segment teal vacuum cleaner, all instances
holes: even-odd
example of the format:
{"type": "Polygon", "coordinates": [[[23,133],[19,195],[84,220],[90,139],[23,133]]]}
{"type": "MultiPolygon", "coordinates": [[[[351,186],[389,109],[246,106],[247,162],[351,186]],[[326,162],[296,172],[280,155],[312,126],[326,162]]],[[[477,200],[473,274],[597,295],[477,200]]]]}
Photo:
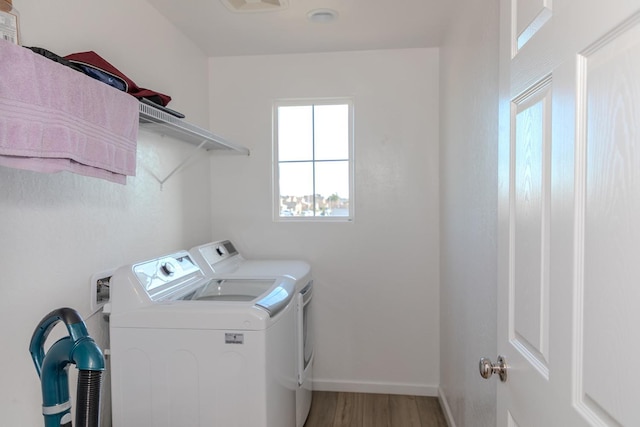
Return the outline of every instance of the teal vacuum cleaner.
{"type": "Polygon", "coordinates": [[[84,321],[76,311],[70,308],[61,308],[53,311],[44,317],[36,328],[32,336],[29,349],[41,381],[44,422],[45,427],[72,427],[71,404],[69,399],[68,364],[75,364],[79,372],[78,376],[75,423],[77,427],[98,427],[100,420],[100,397],[103,372],[105,368],[104,357],[100,349],[88,333],[84,321]],[[66,326],[69,335],[55,342],[45,355],[44,345],[48,335],[58,322],[63,322],[66,326]]]}

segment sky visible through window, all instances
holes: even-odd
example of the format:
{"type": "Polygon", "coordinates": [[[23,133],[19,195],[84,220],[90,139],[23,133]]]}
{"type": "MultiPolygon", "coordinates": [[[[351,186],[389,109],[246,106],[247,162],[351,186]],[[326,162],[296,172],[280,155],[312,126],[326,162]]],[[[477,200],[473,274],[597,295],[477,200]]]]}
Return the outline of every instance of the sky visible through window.
{"type": "Polygon", "coordinates": [[[278,106],[278,152],[280,211],[280,216],[349,216],[349,169],[349,104],[339,104],[337,105],[314,105],[278,106]],[[315,207],[312,197],[316,194],[315,207]]]}

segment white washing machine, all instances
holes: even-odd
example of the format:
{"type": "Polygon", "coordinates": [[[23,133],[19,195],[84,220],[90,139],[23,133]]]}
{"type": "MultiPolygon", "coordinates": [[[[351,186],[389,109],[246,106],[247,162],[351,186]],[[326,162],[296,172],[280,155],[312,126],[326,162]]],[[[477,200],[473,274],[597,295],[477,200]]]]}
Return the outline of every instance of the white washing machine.
{"type": "Polygon", "coordinates": [[[296,285],[296,338],[297,358],[296,362],[297,378],[296,403],[296,427],[303,427],[309,412],[312,400],[312,373],[314,350],[314,343],[312,321],[312,308],[313,284],[311,267],[307,262],[296,260],[246,260],[229,240],[221,240],[194,247],[190,251],[194,259],[209,277],[216,277],[220,275],[227,277],[262,279],[272,279],[278,277],[288,277],[294,280],[296,285]]]}
{"type": "Polygon", "coordinates": [[[294,427],[297,387],[295,332],[295,281],[287,277],[272,278],[207,277],[186,251],[119,268],[112,276],[110,282],[110,301],[104,312],[109,313],[113,423],[116,427],[250,427],[294,427]]]}

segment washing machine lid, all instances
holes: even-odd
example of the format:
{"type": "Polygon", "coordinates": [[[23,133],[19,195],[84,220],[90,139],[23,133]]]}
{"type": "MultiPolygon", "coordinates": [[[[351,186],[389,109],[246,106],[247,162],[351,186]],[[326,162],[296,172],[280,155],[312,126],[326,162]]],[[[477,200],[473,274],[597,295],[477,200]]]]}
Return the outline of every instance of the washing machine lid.
{"type": "Polygon", "coordinates": [[[187,251],[181,252],[136,264],[132,270],[140,285],[146,293],[151,301],[155,303],[177,301],[206,301],[232,303],[239,303],[244,302],[264,310],[272,317],[278,314],[292,299],[295,292],[295,282],[289,278],[285,277],[272,278],[268,279],[243,278],[206,277],[187,251]]]}
{"type": "Polygon", "coordinates": [[[276,315],[286,307],[292,299],[295,292],[295,283],[288,278],[266,279],[213,278],[205,281],[194,290],[180,298],[181,300],[227,302],[250,302],[255,306],[264,310],[272,317],[276,315]]]}

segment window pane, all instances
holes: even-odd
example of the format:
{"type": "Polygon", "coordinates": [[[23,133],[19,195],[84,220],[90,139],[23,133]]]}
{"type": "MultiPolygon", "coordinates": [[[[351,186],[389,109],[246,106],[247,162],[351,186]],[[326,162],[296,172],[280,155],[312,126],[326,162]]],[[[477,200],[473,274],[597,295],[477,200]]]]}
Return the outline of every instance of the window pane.
{"type": "Polygon", "coordinates": [[[349,161],[338,161],[336,162],[320,162],[316,163],[315,182],[316,180],[316,215],[325,216],[349,216],[349,161]]]}
{"type": "Polygon", "coordinates": [[[278,155],[279,161],[302,160],[311,160],[313,153],[313,113],[312,106],[282,106],[278,108],[278,155]]]}
{"type": "Polygon", "coordinates": [[[353,178],[350,173],[352,169],[352,134],[350,130],[353,108],[350,99],[336,100],[331,104],[326,104],[324,99],[317,105],[311,99],[295,106],[290,100],[275,107],[275,156],[274,160],[278,181],[274,189],[274,200],[276,217],[284,220],[288,217],[304,219],[350,220],[352,215],[350,201],[353,178]]]}
{"type": "Polygon", "coordinates": [[[345,160],[349,158],[349,106],[345,104],[341,105],[317,105],[314,107],[315,157],[316,160],[345,160]]]}
{"type": "Polygon", "coordinates": [[[303,162],[301,163],[284,163],[279,165],[279,169],[280,209],[279,207],[280,216],[302,216],[313,215],[313,162],[303,162]]]}

